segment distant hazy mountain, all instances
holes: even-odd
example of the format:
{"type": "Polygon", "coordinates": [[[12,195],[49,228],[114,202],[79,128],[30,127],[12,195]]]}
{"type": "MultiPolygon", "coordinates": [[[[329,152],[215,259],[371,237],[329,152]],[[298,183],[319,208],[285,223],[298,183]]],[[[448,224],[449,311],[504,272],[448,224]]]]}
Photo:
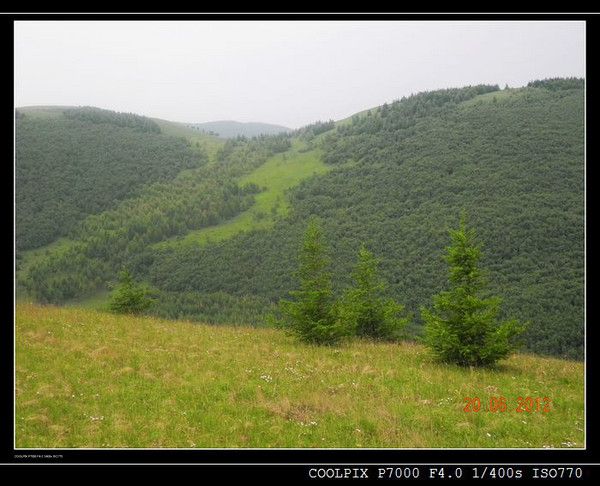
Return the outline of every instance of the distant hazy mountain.
{"type": "Polygon", "coordinates": [[[265,123],[253,122],[219,121],[209,122],[193,124],[189,124],[188,127],[209,133],[212,132],[222,138],[233,138],[237,136],[242,136],[251,137],[264,134],[267,135],[291,131],[290,128],[279,125],[265,123]]]}

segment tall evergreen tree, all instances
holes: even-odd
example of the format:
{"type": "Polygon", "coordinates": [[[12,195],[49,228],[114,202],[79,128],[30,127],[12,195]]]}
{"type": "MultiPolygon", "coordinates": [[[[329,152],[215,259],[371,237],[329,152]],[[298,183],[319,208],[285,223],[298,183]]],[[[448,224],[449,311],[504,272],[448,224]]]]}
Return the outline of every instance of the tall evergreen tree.
{"type": "Polygon", "coordinates": [[[332,288],[331,275],[329,268],[329,260],[321,226],[318,220],[314,218],[309,221],[299,257],[299,268],[297,273],[300,283],[299,290],[291,291],[290,295],[296,299],[292,301],[282,300],[279,305],[284,317],[283,325],[305,342],[319,344],[333,344],[337,342],[346,334],[346,330],[336,318],[336,306],[332,288]]]}
{"type": "Polygon", "coordinates": [[[386,284],[378,272],[378,261],[370,251],[363,244],[359,250],[358,257],[358,262],[353,275],[355,283],[354,287],[348,290],[344,296],[339,314],[341,318],[358,336],[384,340],[400,339],[402,331],[410,321],[409,316],[403,316],[404,307],[393,300],[385,297],[386,284]]]}
{"type": "Polygon", "coordinates": [[[433,310],[422,308],[422,315],[425,321],[425,342],[439,359],[461,365],[485,366],[490,365],[507,356],[515,349],[516,337],[523,331],[523,327],[515,319],[500,323],[497,318],[501,302],[500,297],[482,297],[486,285],[479,264],[482,249],[476,244],[476,232],[467,226],[464,214],[458,229],[450,231],[451,244],[448,248],[445,258],[449,265],[449,289],[435,296],[433,310]]]}

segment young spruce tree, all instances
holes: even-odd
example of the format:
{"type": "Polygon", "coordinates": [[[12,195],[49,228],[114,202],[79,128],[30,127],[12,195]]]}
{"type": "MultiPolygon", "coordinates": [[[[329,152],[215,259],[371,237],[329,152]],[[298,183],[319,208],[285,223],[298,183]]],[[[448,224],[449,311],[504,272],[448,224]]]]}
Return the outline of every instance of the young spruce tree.
{"type": "Polygon", "coordinates": [[[340,306],[339,316],[350,328],[358,336],[381,340],[395,340],[402,338],[402,332],[410,321],[410,317],[403,315],[404,307],[393,300],[385,297],[386,285],[378,273],[378,259],[362,244],[358,254],[358,261],[353,275],[355,285],[345,293],[340,306]]]}
{"type": "Polygon", "coordinates": [[[467,226],[463,215],[458,229],[450,231],[451,244],[448,248],[445,258],[449,265],[449,289],[435,296],[433,310],[421,309],[425,324],[425,342],[439,359],[448,362],[469,366],[489,366],[506,357],[515,349],[517,336],[525,329],[515,320],[499,323],[497,317],[501,302],[499,297],[481,297],[486,286],[479,266],[481,251],[477,244],[475,231],[467,226]]]}
{"type": "Polygon", "coordinates": [[[152,304],[153,300],[150,296],[150,291],[146,286],[135,283],[131,274],[128,270],[123,270],[119,276],[119,283],[112,292],[109,305],[111,311],[117,313],[138,314],[149,308],[152,304]]]}
{"type": "Polygon", "coordinates": [[[309,222],[299,257],[299,268],[297,273],[300,283],[299,290],[291,291],[290,296],[295,297],[293,301],[284,300],[280,302],[280,308],[284,318],[283,325],[305,342],[317,344],[336,344],[347,332],[336,318],[336,305],[333,293],[328,257],[322,229],[317,219],[313,218],[309,222]]]}

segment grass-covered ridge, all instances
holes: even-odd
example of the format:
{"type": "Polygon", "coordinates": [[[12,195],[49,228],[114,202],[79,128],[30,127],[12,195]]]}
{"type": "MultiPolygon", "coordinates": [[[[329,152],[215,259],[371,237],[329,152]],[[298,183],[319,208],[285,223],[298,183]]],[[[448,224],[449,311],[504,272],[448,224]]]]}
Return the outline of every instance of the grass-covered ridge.
{"type": "Polygon", "coordinates": [[[304,346],[277,330],[222,326],[212,326],[114,315],[92,311],[19,304],[16,315],[16,446],[20,448],[57,447],[391,447],[474,447],[562,448],[584,446],[583,363],[526,355],[514,355],[494,370],[459,368],[433,363],[421,346],[413,344],[377,344],[359,341],[338,347],[304,346]],[[464,397],[479,397],[484,403],[492,396],[509,398],[510,409],[505,412],[464,412],[464,397]],[[517,397],[551,397],[551,412],[515,412],[517,397]]]}

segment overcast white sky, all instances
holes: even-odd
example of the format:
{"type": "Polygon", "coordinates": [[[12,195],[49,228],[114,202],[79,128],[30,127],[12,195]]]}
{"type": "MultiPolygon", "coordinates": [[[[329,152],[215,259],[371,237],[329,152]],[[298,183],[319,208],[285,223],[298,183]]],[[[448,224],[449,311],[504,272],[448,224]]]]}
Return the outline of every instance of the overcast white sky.
{"type": "Polygon", "coordinates": [[[559,76],[585,76],[585,22],[454,22],[336,21],[304,22],[298,21],[240,22],[218,21],[164,22],[58,22],[15,22],[15,106],[40,105],[88,105],[184,122],[199,122],[219,120],[257,121],[280,124],[294,128],[319,120],[344,118],[354,113],[419,91],[481,83],[521,86],[534,79],[559,76]]]}

